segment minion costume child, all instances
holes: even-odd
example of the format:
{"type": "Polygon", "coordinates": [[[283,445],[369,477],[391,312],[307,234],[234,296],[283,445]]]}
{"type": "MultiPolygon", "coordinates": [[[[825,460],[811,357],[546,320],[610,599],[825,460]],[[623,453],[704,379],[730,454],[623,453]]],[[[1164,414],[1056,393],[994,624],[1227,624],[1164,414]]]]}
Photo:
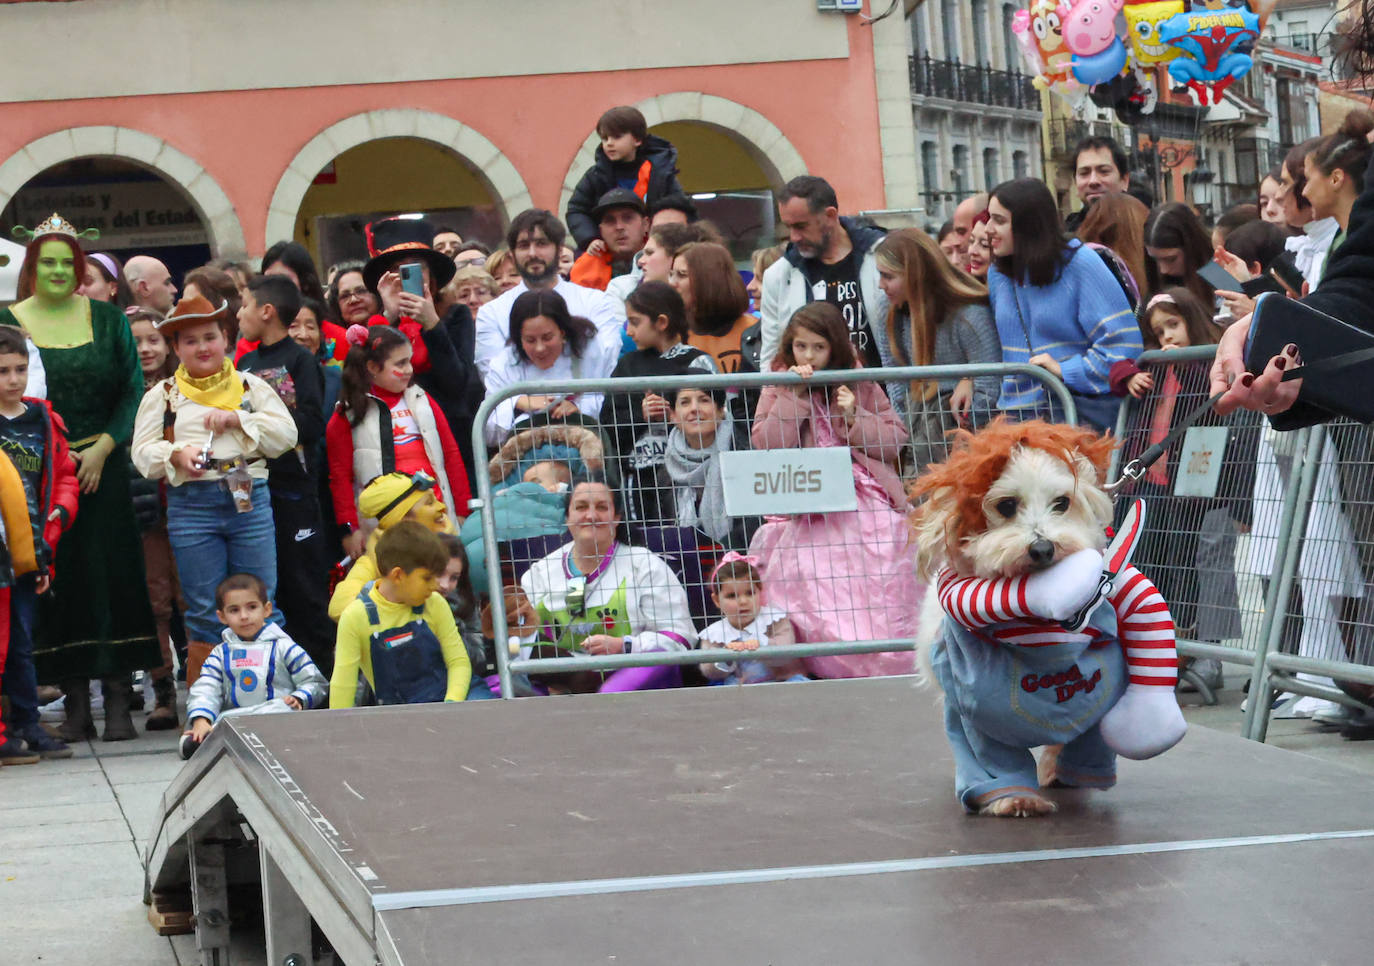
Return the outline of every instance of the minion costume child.
{"type": "Polygon", "coordinates": [[[363,517],[376,520],[376,528],[368,539],[364,555],[356,562],[333,592],[328,609],[329,616],[337,622],[345,609],[367,585],[379,578],[375,555],[376,539],[389,527],[407,518],[415,520],[436,533],[452,533],[452,525],[433,478],[423,472],[414,474],[390,473],[375,478],[359,493],[358,510],[363,517]]]}

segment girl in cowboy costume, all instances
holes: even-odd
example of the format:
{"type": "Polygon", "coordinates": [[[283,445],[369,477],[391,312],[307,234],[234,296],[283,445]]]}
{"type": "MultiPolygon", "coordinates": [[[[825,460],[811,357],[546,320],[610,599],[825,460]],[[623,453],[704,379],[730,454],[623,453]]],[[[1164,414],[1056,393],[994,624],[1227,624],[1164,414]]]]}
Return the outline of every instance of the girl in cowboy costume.
{"type": "MultiPolygon", "coordinates": [[[[227,308],[198,296],[181,300],[159,328],[181,361],[174,375],[146,391],[135,419],[132,449],[133,465],[148,479],[166,479],[168,530],[187,607],[185,618],[188,634],[187,683],[191,685],[222,631],[215,607],[215,589],[231,573],[252,573],[264,582],[270,600],[275,592],[277,573],[274,525],[267,485],[267,459],[282,455],[297,445],[297,428],[289,410],[272,387],[252,373],[235,371],[227,353],[227,308]]],[[[271,620],[280,625],[281,617],[274,609],[271,620]]]]}

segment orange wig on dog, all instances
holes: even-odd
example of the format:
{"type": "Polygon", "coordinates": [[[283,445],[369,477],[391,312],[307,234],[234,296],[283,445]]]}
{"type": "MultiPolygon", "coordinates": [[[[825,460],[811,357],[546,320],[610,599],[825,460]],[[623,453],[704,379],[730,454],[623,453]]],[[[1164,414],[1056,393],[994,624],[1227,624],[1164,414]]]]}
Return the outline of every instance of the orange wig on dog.
{"type": "Polygon", "coordinates": [[[925,508],[920,501],[947,489],[956,503],[949,515],[951,528],[945,537],[952,546],[987,527],[982,500],[994,482],[1001,476],[1014,449],[1021,447],[1040,449],[1057,457],[1072,469],[1077,455],[1088,460],[1097,472],[1099,480],[1105,480],[1111,454],[1118,444],[1116,440],[1085,429],[1038,420],[1014,422],[1001,415],[977,434],[960,428],[952,434],[951,453],[944,463],[933,465],[913,483],[909,490],[911,502],[918,507],[913,513],[913,522],[918,522],[925,508]]]}

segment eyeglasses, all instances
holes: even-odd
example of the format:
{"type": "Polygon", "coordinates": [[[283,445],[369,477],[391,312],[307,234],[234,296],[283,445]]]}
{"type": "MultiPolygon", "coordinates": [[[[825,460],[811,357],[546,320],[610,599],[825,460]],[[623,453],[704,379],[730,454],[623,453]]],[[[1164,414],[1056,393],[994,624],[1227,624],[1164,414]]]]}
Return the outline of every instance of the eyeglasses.
{"type": "Polygon", "coordinates": [[[458,267],[473,266],[484,266],[487,258],[480,256],[470,258],[461,260],[456,260],[455,263],[458,267]]]}
{"type": "Polygon", "coordinates": [[[369,290],[365,288],[357,288],[338,292],[338,298],[340,302],[348,301],[354,299],[366,298],[371,294],[369,290]]]}

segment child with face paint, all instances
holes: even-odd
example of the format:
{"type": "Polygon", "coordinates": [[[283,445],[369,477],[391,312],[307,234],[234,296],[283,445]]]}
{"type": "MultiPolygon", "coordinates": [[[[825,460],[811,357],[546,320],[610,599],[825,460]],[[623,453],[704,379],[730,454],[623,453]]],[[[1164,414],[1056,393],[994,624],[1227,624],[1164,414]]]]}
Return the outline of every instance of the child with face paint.
{"type": "Polygon", "coordinates": [[[346,335],[352,347],[345,361],[338,409],[329,422],[326,433],[330,485],[337,522],[349,532],[343,541],[345,551],[356,559],[362,555],[366,535],[361,523],[369,514],[360,515],[357,500],[364,486],[383,473],[426,474],[437,483],[436,497],[462,520],[471,494],[464,461],[443,410],[427,392],[412,383],[412,347],[405,335],[387,326],[350,326],[346,335]]]}
{"type": "Polygon", "coordinates": [[[129,468],[128,445],[144,385],[137,353],[126,317],[117,306],[77,294],[87,266],[79,238],[88,236],[54,213],[31,233],[19,286],[20,301],[0,313],[0,323],[20,326],[37,347],[47,376],[47,399],[66,426],[81,492],[75,520],[57,549],[52,594],[39,600],[34,662],[38,680],[62,682],[67,695],[67,722],[59,729],[63,740],[82,740],[96,733],[90,715],[89,678],[104,678],[106,702],[105,739],[120,740],[136,737],[129,711],[129,673],[162,663],[145,583],[140,540],[128,491],[129,468]]]}

